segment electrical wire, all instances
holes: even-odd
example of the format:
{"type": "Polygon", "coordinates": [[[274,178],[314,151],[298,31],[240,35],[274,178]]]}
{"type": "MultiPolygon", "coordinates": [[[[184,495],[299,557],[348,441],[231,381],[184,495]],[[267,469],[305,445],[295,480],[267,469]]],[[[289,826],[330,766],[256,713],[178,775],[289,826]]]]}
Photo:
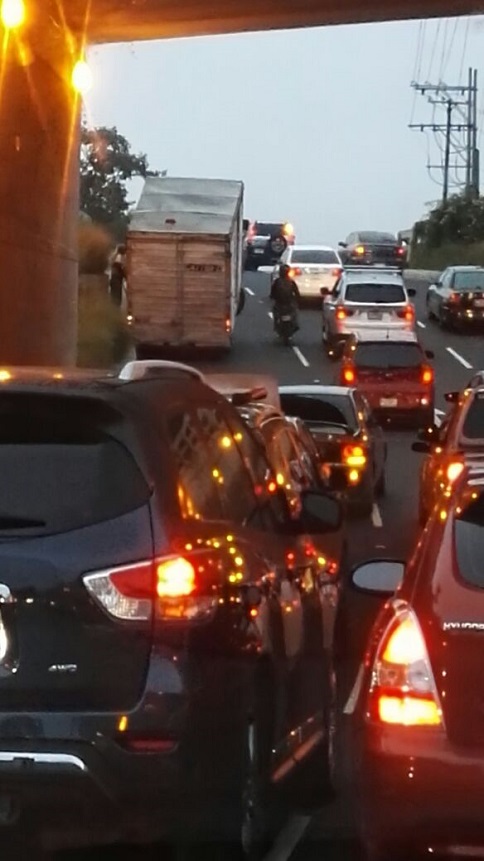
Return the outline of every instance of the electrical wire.
{"type": "Polygon", "coordinates": [[[437,27],[431,54],[429,69],[428,74],[428,80],[430,80],[436,51],[440,33],[441,25],[442,22],[439,20],[437,24],[437,27]]]}
{"type": "Polygon", "coordinates": [[[441,61],[440,65],[439,82],[443,79],[444,69],[445,58],[447,43],[447,37],[449,25],[449,19],[446,19],[444,25],[444,29],[442,43],[441,61]]]}
{"type": "Polygon", "coordinates": [[[469,33],[470,27],[470,17],[468,17],[466,22],[466,26],[463,47],[461,62],[459,77],[459,83],[462,83],[464,63],[466,54],[469,33]]]}

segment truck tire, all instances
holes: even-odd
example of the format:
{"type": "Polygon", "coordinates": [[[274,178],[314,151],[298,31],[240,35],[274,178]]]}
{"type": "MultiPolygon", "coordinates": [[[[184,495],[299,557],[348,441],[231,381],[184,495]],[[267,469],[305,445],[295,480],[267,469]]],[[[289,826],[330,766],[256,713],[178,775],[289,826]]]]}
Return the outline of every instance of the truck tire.
{"type": "Polygon", "coordinates": [[[242,312],[245,306],[246,300],[246,292],[244,288],[242,287],[240,292],[237,310],[236,313],[237,316],[242,312]]]}

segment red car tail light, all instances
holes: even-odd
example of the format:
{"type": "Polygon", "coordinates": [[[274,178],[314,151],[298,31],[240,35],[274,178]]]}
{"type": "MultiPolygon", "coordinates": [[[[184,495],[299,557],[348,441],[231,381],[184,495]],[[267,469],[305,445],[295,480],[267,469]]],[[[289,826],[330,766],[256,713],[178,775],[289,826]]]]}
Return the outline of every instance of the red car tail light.
{"type": "Polygon", "coordinates": [[[447,466],[445,474],[447,479],[451,484],[457,480],[463,471],[465,467],[463,461],[451,461],[447,466]]]}
{"type": "Polygon", "coordinates": [[[406,308],[402,309],[397,312],[397,316],[402,319],[404,319],[409,322],[413,322],[415,317],[415,311],[412,305],[408,305],[406,308]]]}
{"type": "Polygon", "coordinates": [[[367,461],[367,456],[365,448],[362,445],[350,444],[343,448],[342,456],[346,465],[350,467],[363,467],[367,461]]]}
{"type": "Polygon", "coordinates": [[[421,383],[427,385],[433,383],[434,379],[434,373],[432,368],[428,367],[423,367],[421,375],[421,383]]]}
{"type": "Polygon", "coordinates": [[[184,555],[164,557],[86,574],[83,579],[88,592],[107,614],[118,620],[133,621],[149,621],[152,617],[175,620],[192,620],[207,616],[215,609],[216,599],[212,588],[215,573],[220,570],[221,560],[207,550],[184,555]]]}
{"type": "Polygon", "coordinates": [[[393,605],[394,614],[381,639],[374,659],[367,714],[372,719],[381,723],[402,726],[441,726],[443,722],[442,711],[424,637],[416,616],[409,606],[401,601],[395,601],[393,605]]]}
{"type": "Polygon", "coordinates": [[[350,385],[354,383],[356,379],[356,375],[354,369],[351,367],[347,367],[343,369],[342,374],[343,385],[350,385]]]}

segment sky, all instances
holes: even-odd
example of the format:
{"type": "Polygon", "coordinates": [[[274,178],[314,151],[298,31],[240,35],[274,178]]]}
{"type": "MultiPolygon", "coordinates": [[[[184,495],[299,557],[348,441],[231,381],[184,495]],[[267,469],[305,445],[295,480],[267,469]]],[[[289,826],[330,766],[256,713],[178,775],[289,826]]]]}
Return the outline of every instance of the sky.
{"type": "MultiPolygon", "coordinates": [[[[295,227],[297,241],[335,244],[357,229],[397,231],[408,228],[427,211],[426,204],[441,197],[440,171],[427,172],[427,163],[440,164],[443,137],[408,129],[409,122],[445,122],[445,113],[411,90],[410,81],[455,84],[463,83],[469,66],[476,66],[480,77],[479,122],[484,128],[484,17],[318,28],[101,46],[91,49],[89,59],[94,75],[94,86],[86,102],[86,118],[95,126],[116,126],[137,152],[147,153],[150,168],[167,170],[169,175],[239,179],[245,183],[245,217],[256,220],[290,221],[295,227]]],[[[142,186],[138,181],[130,189],[135,202],[142,186]]]]}

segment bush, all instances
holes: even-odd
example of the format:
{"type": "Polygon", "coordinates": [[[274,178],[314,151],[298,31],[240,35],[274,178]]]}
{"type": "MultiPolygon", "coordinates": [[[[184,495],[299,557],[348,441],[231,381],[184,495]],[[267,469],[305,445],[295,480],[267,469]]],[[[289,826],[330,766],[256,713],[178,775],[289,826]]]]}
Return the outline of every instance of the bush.
{"type": "Polygon", "coordinates": [[[410,260],[411,268],[420,269],[426,269],[434,271],[441,271],[450,265],[475,265],[484,266],[484,242],[477,242],[468,244],[447,242],[438,247],[429,247],[423,244],[414,244],[411,249],[410,260]]]}
{"type": "Polygon", "coordinates": [[[91,222],[80,221],[78,229],[79,271],[80,275],[95,275],[105,273],[108,267],[111,254],[113,250],[114,243],[111,234],[104,228],[91,222]]]}
{"type": "Polygon", "coordinates": [[[87,287],[81,286],[79,292],[78,327],[78,351],[77,364],[81,367],[111,368],[124,360],[131,346],[130,330],[122,311],[114,306],[106,289],[99,286],[87,287]]]}

